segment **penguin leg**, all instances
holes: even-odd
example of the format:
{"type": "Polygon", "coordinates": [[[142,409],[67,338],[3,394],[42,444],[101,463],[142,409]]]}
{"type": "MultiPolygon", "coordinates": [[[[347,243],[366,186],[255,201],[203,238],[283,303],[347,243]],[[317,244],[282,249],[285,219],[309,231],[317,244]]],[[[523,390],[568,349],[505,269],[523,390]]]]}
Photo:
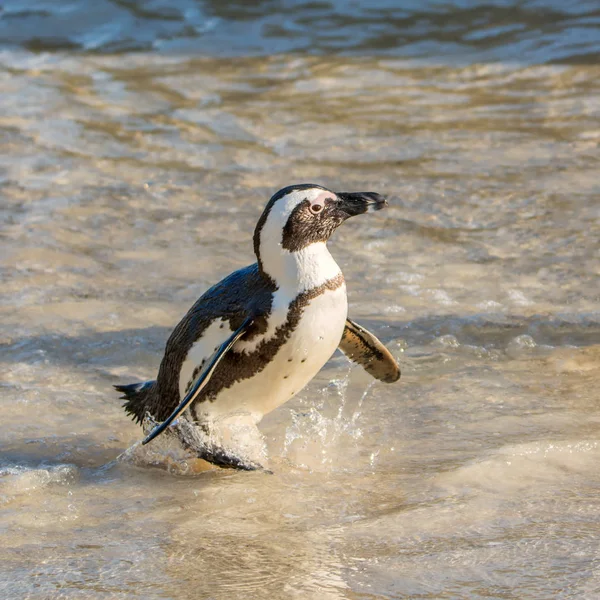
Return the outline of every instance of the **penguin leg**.
{"type": "Polygon", "coordinates": [[[191,422],[184,418],[180,418],[173,426],[179,439],[184,447],[195,454],[199,458],[204,460],[221,468],[227,468],[248,471],[252,471],[259,470],[266,471],[262,465],[236,454],[230,449],[224,448],[216,445],[207,440],[202,439],[202,434],[209,434],[207,428],[191,422]]]}

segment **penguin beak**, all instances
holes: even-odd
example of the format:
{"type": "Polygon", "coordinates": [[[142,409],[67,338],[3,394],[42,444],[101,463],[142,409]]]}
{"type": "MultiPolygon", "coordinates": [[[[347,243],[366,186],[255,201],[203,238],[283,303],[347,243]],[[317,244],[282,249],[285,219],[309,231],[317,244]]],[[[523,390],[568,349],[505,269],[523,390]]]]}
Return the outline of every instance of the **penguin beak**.
{"type": "Polygon", "coordinates": [[[338,210],[346,215],[347,218],[368,212],[380,210],[387,206],[387,201],[382,195],[372,192],[356,192],[350,193],[346,192],[342,192],[337,194],[339,202],[338,206],[338,210]]]}

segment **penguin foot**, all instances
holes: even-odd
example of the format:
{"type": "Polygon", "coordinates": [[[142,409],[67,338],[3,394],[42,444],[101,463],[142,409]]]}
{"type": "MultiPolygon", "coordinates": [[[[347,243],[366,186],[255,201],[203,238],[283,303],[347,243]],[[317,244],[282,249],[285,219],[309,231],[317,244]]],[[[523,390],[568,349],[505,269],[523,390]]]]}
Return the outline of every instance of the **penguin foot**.
{"type": "Polygon", "coordinates": [[[259,463],[237,454],[230,449],[215,444],[205,437],[207,433],[203,427],[200,427],[184,418],[181,418],[172,425],[172,429],[184,447],[195,454],[199,458],[221,468],[235,469],[246,471],[255,471],[260,470],[268,473],[272,473],[267,470],[259,463]]]}
{"type": "Polygon", "coordinates": [[[212,446],[203,448],[197,452],[197,456],[202,459],[221,468],[235,469],[239,470],[250,471],[260,470],[265,471],[264,467],[258,463],[253,462],[236,455],[225,449],[212,446]]]}

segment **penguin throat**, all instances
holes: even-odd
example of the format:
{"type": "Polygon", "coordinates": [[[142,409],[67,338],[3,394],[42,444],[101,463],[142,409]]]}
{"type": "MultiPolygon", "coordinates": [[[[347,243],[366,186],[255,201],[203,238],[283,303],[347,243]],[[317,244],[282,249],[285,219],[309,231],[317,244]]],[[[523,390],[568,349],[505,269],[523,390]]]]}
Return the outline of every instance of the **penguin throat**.
{"type": "Polygon", "coordinates": [[[341,274],[341,271],[324,242],[316,242],[296,251],[288,251],[279,246],[274,252],[261,248],[259,265],[262,271],[273,280],[279,289],[286,289],[295,295],[322,285],[341,274]]]}

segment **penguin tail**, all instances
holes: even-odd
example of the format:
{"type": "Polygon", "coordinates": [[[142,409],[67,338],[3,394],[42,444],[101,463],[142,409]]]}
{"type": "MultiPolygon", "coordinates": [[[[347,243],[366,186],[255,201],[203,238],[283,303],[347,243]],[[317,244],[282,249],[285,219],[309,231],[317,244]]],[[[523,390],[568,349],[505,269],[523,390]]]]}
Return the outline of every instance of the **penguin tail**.
{"type": "Polygon", "coordinates": [[[113,387],[119,392],[124,394],[119,398],[125,400],[123,407],[126,413],[130,415],[136,422],[141,423],[148,409],[149,400],[155,386],[155,380],[149,381],[123,385],[114,385],[113,387]]]}

